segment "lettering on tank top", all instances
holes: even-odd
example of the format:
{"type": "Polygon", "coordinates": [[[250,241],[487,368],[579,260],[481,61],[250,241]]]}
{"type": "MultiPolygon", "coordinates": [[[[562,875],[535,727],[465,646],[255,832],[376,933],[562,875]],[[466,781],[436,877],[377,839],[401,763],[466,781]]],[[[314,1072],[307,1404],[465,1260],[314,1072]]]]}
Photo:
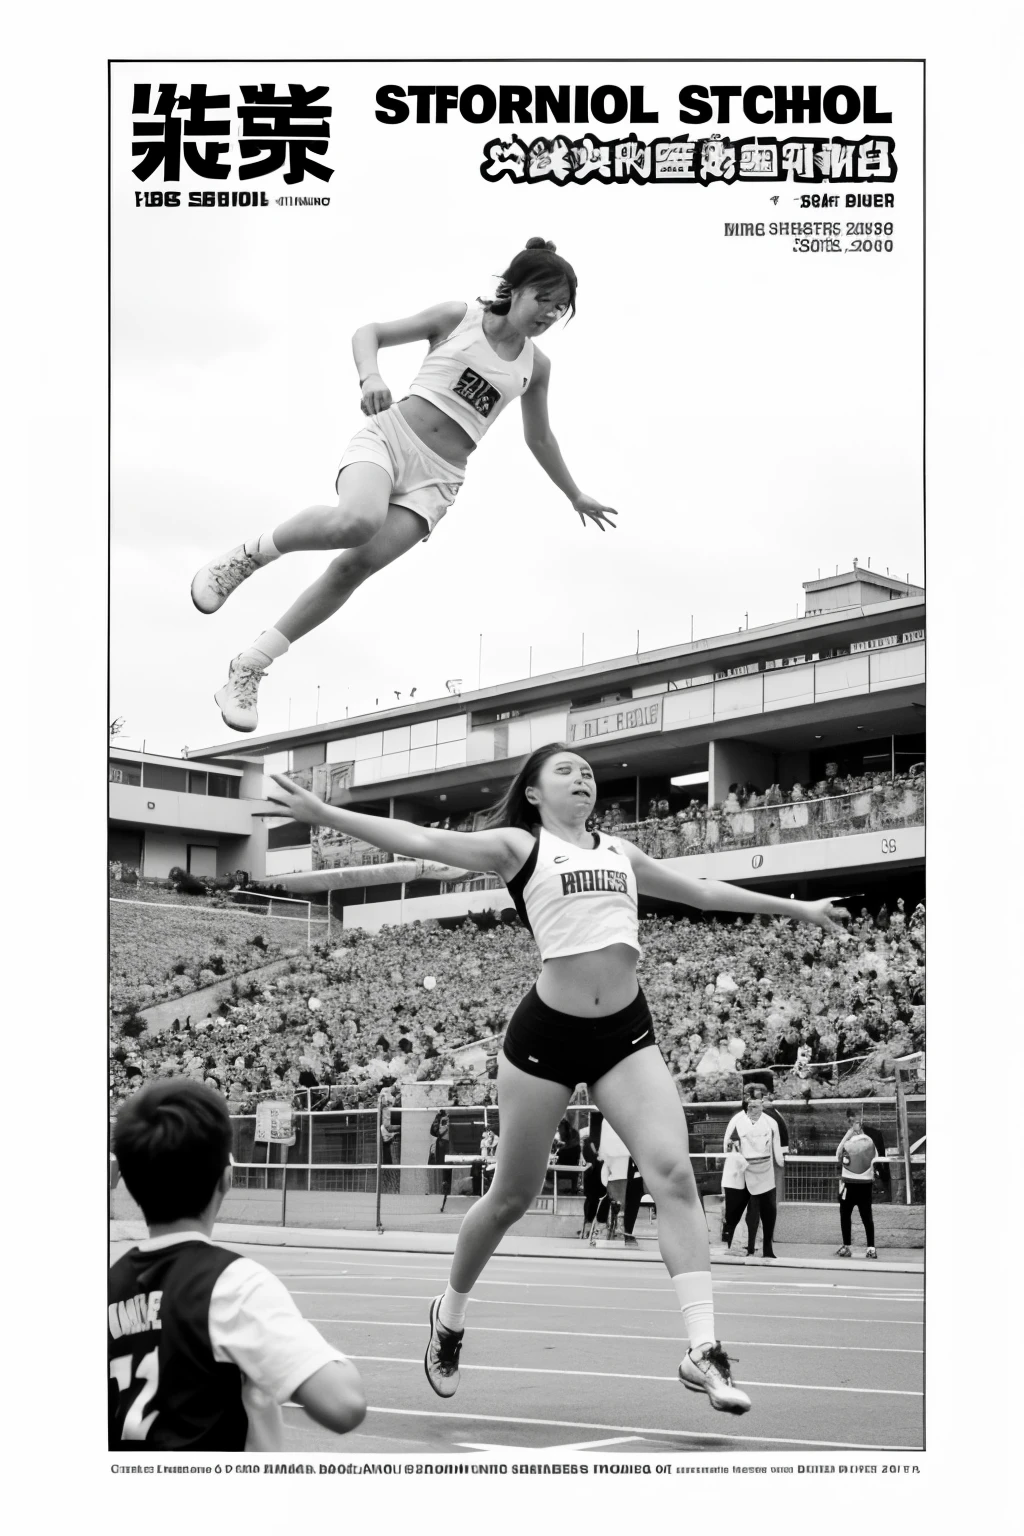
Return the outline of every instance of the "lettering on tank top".
{"type": "Polygon", "coordinates": [[[627,878],[624,872],[605,869],[585,869],[561,873],[562,896],[570,896],[592,892],[596,893],[609,892],[629,895],[627,878]]]}
{"type": "Polygon", "coordinates": [[[500,391],[485,378],[470,368],[466,368],[452,386],[453,392],[472,405],[479,415],[486,418],[501,398],[500,391]]]}

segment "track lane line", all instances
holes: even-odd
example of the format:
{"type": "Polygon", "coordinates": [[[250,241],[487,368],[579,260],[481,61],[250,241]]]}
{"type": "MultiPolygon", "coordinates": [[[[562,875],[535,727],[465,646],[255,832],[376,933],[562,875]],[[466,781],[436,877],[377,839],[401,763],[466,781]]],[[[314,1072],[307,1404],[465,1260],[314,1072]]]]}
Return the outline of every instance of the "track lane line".
{"type": "MultiPolygon", "coordinates": [[[[785,1445],[815,1449],[888,1451],[912,1454],[921,1451],[922,1446],[889,1445],[884,1443],[824,1441],[779,1437],[766,1434],[760,1436],[676,1430],[575,1421],[563,1421],[534,1418],[465,1413],[454,1411],[425,1410],[370,1406],[367,1412],[422,1418],[460,1420],[474,1422],[576,1430],[596,1430],[616,1434],[636,1435],[647,1438],[658,1437],[706,1444],[710,1441],[733,1443],[785,1445]]],[[[522,1448],[525,1455],[538,1448],[525,1444],[522,1448]]],[[[298,1409],[298,1405],[290,1403],[285,1407],[298,1409]]]]}
{"type": "MultiPolygon", "coordinates": [[[[901,1327],[923,1327],[923,1320],[912,1319],[811,1317],[803,1314],[742,1312],[729,1311],[715,1307],[716,1316],[742,1317],[775,1322],[818,1322],[832,1325],[840,1323],[862,1326],[869,1320],[872,1327],[886,1325],[901,1327]]],[[[308,1290],[292,1290],[291,1295],[327,1297],[337,1300],[354,1299],[370,1299],[380,1302],[430,1302],[436,1299],[436,1293],[417,1295],[383,1295],[379,1292],[347,1292],[308,1290]]],[[[565,1305],[564,1310],[594,1310],[627,1313],[631,1316],[652,1315],[666,1315],[679,1316],[678,1309],[670,1306],[653,1308],[621,1307],[605,1304],[574,1303],[565,1305]]],[[[474,1296],[471,1303],[476,1306],[511,1307],[552,1310],[551,1306],[543,1302],[528,1302],[511,1300],[506,1298],[496,1299],[481,1298],[474,1296]]]]}
{"type": "MultiPolygon", "coordinates": [[[[483,1333],[508,1334],[521,1337],[554,1337],[626,1341],[644,1343],[672,1343],[685,1346],[686,1340],[677,1335],[667,1336],[523,1328],[502,1328],[474,1324],[472,1334],[483,1333]]],[[[721,1343],[746,1348],[767,1348],[895,1354],[923,1355],[923,1349],[876,1346],[854,1346],[808,1343],[793,1343],[728,1339],[722,1338],[721,1343]]],[[[427,1325],[423,1322],[398,1322],[391,1320],[329,1317],[325,1318],[307,1317],[306,1320],[316,1325],[370,1326],[424,1330],[427,1325]]]]}
{"type": "MultiPolygon", "coordinates": [[[[497,1374],[518,1374],[656,1382],[679,1386],[678,1376],[658,1376],[646,1374],[575,1370],[550,1368],[460,1364],[461,1371],[497,1374]]],[[[924,1392],[914,1390],[771,1382],[735,1378],[737,1385],[773,1389],[839,1393],[859,1395],[876,1395],[923,1398],[924,1392]]],[[[422,1367],[422,1358],[366,1356],[351,1354],[348,1358],[357,1363],[383,1363],[422,1367]]]]}
{"type": "MultiPolygon", "coordinates": [[[[671,1288],[664,1275],[657,1286],[634,1286],[592,1285],[545,1281],[530,1282],[479,1278],[473,1290],[485,1286],[504,1289],[532,1289],[548,1291],[570,1291],[577,1293],[609,1292],[647,1295],[668,1293],[671,1288]]],[[[923,1293],[879,1290],[867,1295],[840,1294],[833,1288],[813,1287],[815,1300],[844,1300],[851,1303],[866,1301],[892,1302],[911,1305],[923,1300],[923,1293]]],[[[352,1281],[377,1280],[391,1282],[404,1277],[381,1273],[360,1273],[356,1275],[339,1271],[336,1275],[315,1274],[310,1276],[277,1273],[279,1278],[342,1279],[352,1281]]],[[[776,1284],[751,1292],[733,1291],[733,1295],[755,1295],[774,1296],[780,1299],[803,1299],[803,1291],[799,1288],[776,1284]]],[[[712,1280],[715,1289],[724,1289],[728,1282],[712,1280]]],[[[447,1273],[430,1278],[447,1278],[447,1273]]]]}

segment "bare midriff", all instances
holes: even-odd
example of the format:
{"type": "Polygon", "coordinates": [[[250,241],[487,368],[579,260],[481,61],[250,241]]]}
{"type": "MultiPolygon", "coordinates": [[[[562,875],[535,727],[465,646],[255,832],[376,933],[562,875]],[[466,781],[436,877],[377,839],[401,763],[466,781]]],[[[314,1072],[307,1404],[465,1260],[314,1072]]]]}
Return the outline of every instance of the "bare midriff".
{"type": "Polygon", "coordinates": [[[544,960],[537,984],[537,993],[542,1002],[554,1010],[579,1017],[599,1018],[614,1014],[629,1006],[636,997],[638,989],[636,970],[638,956],[636,950],[626,944],[613,944],[604,949],[544,960]]]}
{"type": "Polygon", "coordinates": [[[418,396],[406,396],[398,402],[397,408],[411,430],[433,453],[460,469],[465,467],[469,455],[477,445],[472,438],[448,415],[432,403],[418,396]]]}

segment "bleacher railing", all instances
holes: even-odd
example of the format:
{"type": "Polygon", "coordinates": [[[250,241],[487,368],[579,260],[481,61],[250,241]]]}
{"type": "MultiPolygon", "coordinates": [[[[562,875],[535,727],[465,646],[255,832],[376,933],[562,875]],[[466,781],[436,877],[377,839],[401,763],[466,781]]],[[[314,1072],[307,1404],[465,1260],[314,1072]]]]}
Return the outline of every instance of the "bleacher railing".
{"type": "Polygon", "coordinates": [[[793,802],[728,809],[721,806],[703,810],[689,820],[671,816],[617,824],[607,829],[628,839],[654,858],[669,858],[809,840],[819,840],[873,831],[886,831],[925,823],[925,788],[911,783],[886,784],[867,790],[793,802]]]}

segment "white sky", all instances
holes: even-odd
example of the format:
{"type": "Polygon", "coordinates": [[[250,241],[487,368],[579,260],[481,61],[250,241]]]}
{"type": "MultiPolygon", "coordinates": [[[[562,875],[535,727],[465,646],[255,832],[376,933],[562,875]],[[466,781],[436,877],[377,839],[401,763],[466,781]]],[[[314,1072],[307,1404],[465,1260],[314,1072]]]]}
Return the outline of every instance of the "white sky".
{"type": "MultiPolygon", "coordinates": [[[[313,723],[319,684],[321,721],[395,702],[392,690],[436,697],[452,676],[475,688],[482,632],[484,685],[526,675],[532,644],[534,673],[577,664],[585,632],[587,661],[655,646],[698,636],[779,620],[803,610],[802,581],[858,559],[921,581],[921,96],[917,65],[344,65],[218,66],[115,66],[113,101],[113,334],[112,711],[126,719],[126,743],[172,753],[228,737],[212,699],[231,657],[281,614],[330,556],[294,554],[255,576],[215,617],[198,616],[188,598],[191,575],[204,561],[311,503],[330,500],[338,458],[361,419],[349,337],[358,324],[493,290],[493,279],[531,234],[553,239],[579,273],[579,316],[541,342],[552,360],[551,421],[576,482],[621,509],[616,533],[585,529],[524,447],[518,405],[510,406],[471,458],[466,485],[432,539],[366,585],[349,606],[275,665],[261,689],[261,731],[313,723]],[[378,125],[373,94],[384,82],[642,83],[661,123],[634,129],[642,139],[680,132],[675,95],[686,82],[877,84],[879,105],[892,111],[898,172],[893,212],[800,212],[794,185],[569,187],[486,184],[477,169],[495,125],[378,125]],[[331,197],[330,209],[205,210],[136,208],[130,98],[134,81],[201,81],[240,102],[239,85],[255,79],[330,85],[332,182],[285,186],[281,173],[246,184],[203,182],[185,170],[181,189],[250,188],[331,197]],[[893,219],[892,253],[795,254],[788,239],[723,238],[724,221],[839,218],[893,219]]],[[[382,351],[380,367],[396,398],[405,392],[424,347],[382,351]]],[[[832,129],[766,126],[779,137],[832,129]]],[[[862,124],[833,131],[859,139],[862,124]]]]}

